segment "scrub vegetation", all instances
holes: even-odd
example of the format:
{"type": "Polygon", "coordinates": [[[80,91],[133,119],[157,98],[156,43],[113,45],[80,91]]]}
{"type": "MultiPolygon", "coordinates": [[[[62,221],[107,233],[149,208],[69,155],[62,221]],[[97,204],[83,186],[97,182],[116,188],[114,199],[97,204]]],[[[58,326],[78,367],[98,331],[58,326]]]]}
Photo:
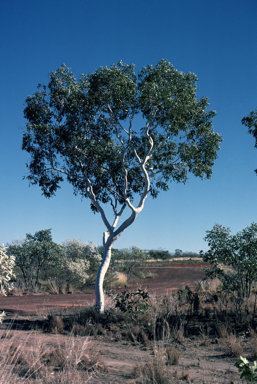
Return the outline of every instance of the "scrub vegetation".
{"type": "MultiPolygon", "coordinates": [[[[257,356],[257,293],[256,276],[252,274],[251,286],[245,291],[232,281],[241,281],[238,276],[243,277],[249,255],[256,250],[256,225],[252,225],[233,237],[228,230],[216,225],[206,236],[210,250],[200,255],[185,254],[178,250],[172,255],[162,250],[141,250],[135,247],[123,250],[114,250],[115,262],[111,263],[105,283],[106,310],[102,314],[96,306],[73,307],[69,310],[43,311],[32,319],[6,318],[2,322],[0,363],[2,380],[7,383],[102,383],[104,379],[108,383],[181,383],[185,382],[206,383],[240,383],[239,367],[247,379],[247,372],[255,367],[253,363],[257,356]],[[202,265],[204,258],[206,278],[195,283],[194,288],[187,285],[179,287],[168,294],[164,292],[154,295],[139,287],[145,280],[150,287],[153,278],[147,274],[146,264],[176,267],[175,259],[183,264],[183,255],[185,266],[190,266],[189,261],[202,265]],[[240,259],[242,268],[234,268],[234,254],[240,259]],[[119,363],[121,358],[124,364],[125,355],[128,363],[121,369],[119,363]],[[222,359],[222,366],[217,360],[217,356],[222,359]],[[114,352],[110,363],[110,350],[114,352]],[[227,258],[221,259],[222,254],[227,258]]],[[[23,256],[28,252],[30,263],[35,262],[35,271],[39,258],[31,250],[40,248],[57,251],[66,269],[71,261],[83,267],[83,271],[69,268],[68,281],[64,280],[65,273],[50,262],[42,267],[36,284],[37,275],[31,270],[33,284],[26,286],[23,274],[16,263],[16,277],[9,280],[12,286],[6,293],[15,295],[21,286],[24,293],[33,292],[37,294],[43,292],[58,294],[75,291],[86,291],[91,288],[102,256],[102,248],[91,243],[85,244],[77,240],[66,240],[61,245],[53,244],[50,237],[51,230],[38,232],[48,236],[49,248],[46,243],[40,244],[38,233],[6,248],[5,253],[19,249],[23,256]],[[36,242],[35,247],[27,242],[36,242]]]]}

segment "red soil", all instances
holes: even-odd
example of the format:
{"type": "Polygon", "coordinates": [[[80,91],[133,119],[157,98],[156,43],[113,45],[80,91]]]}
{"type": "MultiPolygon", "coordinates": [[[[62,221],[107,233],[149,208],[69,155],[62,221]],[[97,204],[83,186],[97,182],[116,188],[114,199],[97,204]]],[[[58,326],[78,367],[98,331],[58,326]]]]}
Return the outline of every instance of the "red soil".
{"type": "Polygon", "coordinates": [[[181,264],[183,265],[179,265],[167,267],[152,267],[144,268],[143,271],[148,271],[154,274],[154,278],[145,279],[144,282],[140,284],[139,288],[141,287],[145,289],[150,293],[155,293],[159,296],[163,294],[171,293],[173,291],[179,288],[184,287],[187,285],[191,288],[195,288],[197,281],[198,281],[203,279],[205,275],[204,271],[201,267],[206,267],[206,263],[202,266],[198,265],[190,265],[190,266],[181,264]]]}
{"type": "MultiPolygon", "coordinates": [[[[49,312],[63,308],[69,308],[71,309],[78,306],[85,306],[93,304],[95,299],[94,290],[87,290],[89,291],[77,294],[71,294],[53,295],[47,294],[32,294],[20,296],[14,296],[0,297],[0,311],[4,309],[8,316],[9,316],[18,312],[20,315],[31,314],[37,314],[43,311],[49,310],[49,312]]],[[[198,280],[204,279],[204,271],[200,267],[205,267],[208,265],[182,265],[184,264],[170,267],[148,267],[143,269],[154,274],[154,278],[148,278],[136,286],[129,284],[127,288],[144,288],[150,293],[158,295],[169,293],[181,287],[187,285],[191,288],[194,288],[198,280]]]]}

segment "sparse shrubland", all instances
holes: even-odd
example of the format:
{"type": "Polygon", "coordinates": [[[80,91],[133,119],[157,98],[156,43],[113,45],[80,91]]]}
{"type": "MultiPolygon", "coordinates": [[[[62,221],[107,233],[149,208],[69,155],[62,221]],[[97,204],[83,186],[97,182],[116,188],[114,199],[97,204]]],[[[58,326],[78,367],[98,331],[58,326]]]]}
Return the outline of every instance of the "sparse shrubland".
{"type": "MultiPolygon", "coordinates": [[[[142,289],[127,288],[128,283],[144,281],[153,275],[140,267],[148,265],[150,257],[154,259],[153,252],[146,252],[134,247],[128,250],[114,250],[115,257],[106,276],[105,286],[106,298],[106,311],[102,313],[94,306],[74,310],[70,313],[53,313],[45,316],[44,320],[34,322],[33,328],[48,335],[61,335],[69,340],[79,340],[87,337],[106,342],[128,343],[128,345],[137,346],[150,353],[151,358],[146,362],[138,362],[131,377],[137,383],[178,383],[184,381],[193,382],[185,367],[178,373],[174,366],[179,366],[181,350],[186,350],[189,341],[195,339],[201,349],[212,345],[229,360],[242,356],[247,357],[250,362],[257,357],[257,301],[256,276],[251,252],[255,252],[256,241],[255,236],[256,227],[253,225],[232,239],[228,231],[219,225],[208,235],[210,250],[201,256],[211,265],[206,272],[206,279],[197,283],[194,289],[186,285],[175,292],[157,297],[142,289]],[[235,257],[241,260],[239,264],[232,264],[235,257]],[[251,260],[251,272],[247,265],[246,260],[251,260]],[[222,240],[217,239],[223,233],[222,240]],[[233,240],[233,246],[227,244],[233,240]]],[[[81,379],[89,380],[91,374],[97,375],[100,371],[105,369],[98,356],[88,353],[79,359],[68,362],[64,346],[56,346],[52,348],[40,347],[38,351],[24,352],[10,344],[9,360],[2,357],[0,361],[4,370],[8,373],[8,382],[48,383],[79,383],[81,379]],[[48,382],[43,377],[48,377],[48,382]]],[[[101,248],[91,244],[85,244],[75,240],[63,242],[62,251],[66,261],[57,273],[52,264],[42,270],[40,276],[46,280],[39,280],[39,289],[58,294],[84,289],[94,281],[96,271],[102,257],[101,248]]],[[[167,260],[163,257],[162,265],[166,264],[167,260]]],[[[6,342],[12,338],[2,337],[6,342]]],[[[176,250],[177,256],[182,254],[176,250]]]]}
{"type": "MultiPolygon", "coordinates": [[[[52,241],[51,230],[42,230],[37,232],[33,235],[27,234],[25,239],[13,242],[8,248],[8,255],[12,253],[16,256],[15,270],[16,278],[14,281],[13,294],[20,295],[24,292],[46,292],[52,294],[80,292],[88,288],[94,288],[97,271],[100,265],[103,255],[103,246],[99,247],[91,242],[85,243],[77,239],[63,241],[60,246],[52,241]]],[[[178,255],[171,255],[168,251],[160,250],[152,250],[144,251],[134,246],[128,249],[112,249],[113,257],[104,281],[104,286],[105,290],[122,287],[154,277],[154,274],[149,270],[141,269],[141,267],[152,266],[164,266],[171,262],[175,264],[174,257],[178,255]]],[[[194,253],[183,253],[182,251],[178,254],[184,259],[183,263],[189,263],[192,261],[187,259],[189,254],[193,257],[194,253]]],[[[178,263],[182,263],[179,259],[178,263]]]]}
{"type": "MultiPolygon", "coordinates": [[[[67,339],[67,344],[48,347],[44,345],[36,351],[18,353],[12,346],[9,353],[8,374],[9,383],[22,383],[24,378],[30,383],[47,383],[42,377],[48,377],[49,383],[67,383],[70,377],[71,383],[79,383],[82,377],[88,377],[92,374],[96,377],[101,370],[106,369],[104,365],[92,350],[87,350],[86,357],[71,361],[67,361],[67,356],[74,356],[75,340],[85,340],[85,337],[105,342],[127,343],[132,346],[139,346],[150,353],[150,358],[145,362],[138,362],[131,374],[131,378],[137,383],[179,383],[184,381],[193,382],[186,367],[180,368],[180,361],[181,351],[186,351],[188,344],[195,340],[201,349],[209,345],[214,345],[218,352],[231,359],[244,355],[252,360],[256,354],[256,337],[257,317],[255,311],[256,298],[255,292],[248,298],[244,299],[239,311],[233,295],[222,295],[221,291],[215,289],[207,282],[199,283],[194,291],[187,286],[170,295],[164,295],[157,297],[144,291],[135,291],[127,290],[117,294],[112,290],[112,296],[106,297],[107,308],[105,312],[101,313],[93,306],[75,310],[69,314],[62,313],[48,315],[43,321],[34,323],[34,328],[48,335],[59,335],[67,339]],[[71,353],[64,350],[70,342],[71,353]],[[91,370],[90,363],[96,368],[91,370]],[[195,304],[196,296],[198,305],[195,304]],[[86,366],[83,371],[82,366],[86,366]]],[[[11,342],[13,338],[6,335],[2,337],[5,342],[11,342]]],[[[22,343],[20,351],[24,348],[26,343],[22,343]]]]}
{"type": "Polygon", "coordinates": [[[8,255],[13,254],[15,257],[15,263],[16,281],[14,285],[14,290],[27,291],[39,291],[53,293],[55,294],[72,292],[74,290],[79,291],[84,288],[88,284],[93,284],[102,258],[97,246],[91,242],[84,243],[76,239],[72,240],[65,240],[60,246],[52,241],[51,229],[36,232],[33,236],[29,234],[26,235],[26,239],[15,241],[8,247],[8,255]]]}

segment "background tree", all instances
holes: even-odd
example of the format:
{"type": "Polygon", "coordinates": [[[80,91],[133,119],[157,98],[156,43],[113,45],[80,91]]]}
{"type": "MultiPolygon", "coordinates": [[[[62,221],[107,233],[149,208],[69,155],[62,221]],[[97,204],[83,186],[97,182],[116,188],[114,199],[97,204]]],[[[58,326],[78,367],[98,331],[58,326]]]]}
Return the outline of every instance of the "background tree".
{"type": "Polygon", "coordinates": [[[58,273],[58,281],[59,288],[65,282],[67,285],[68,291],[70,291],[70,286],[81,288],[88,281],[90,281],[94,278],[102,260],[102,256],[99,252],[97,245],[91,242],[87,243],[81,241],[77,239],[67,240],[63,241],[61,246],[66,258],[65,263],[59,268],[58,273]]]}
{"type": "Polygon", "coordinates": [[[52,241],[51,228],[46,230],[41,230],[32,235],[26,233],[26,239],[14,241],[8,248],[8,253],[9,253],[15,256],[15,264],[20,268],[24,280],[25,286],[33,288],[39,285],[39,281],[41,274],[52,267],[57,267],[63,265],[64,259],[64,255],[60,246],[52,241]]]}
{"type": "Polygon", "coordinates": [[[133,65],[126,65],[121,62],[108,68],[102,67],[95,72],[83,75],[77,80],[69,68],[64,65],[55,72],[50,73],[50,83],[46,86],[39,86],[35,95],[27,97],[24,112],[27,122],[27,130],[24,134],[22,148],[31,154],[31,161],[27,165],[29,173],[26,177],[31,184],[38,184],[46,198],[54,195],[64,178],[74,187],[74,193],[90,199],[92,212],[99,212],[106,228],[103,238],[104,255],[96,280],[96,304],[100,310],[104,311],[103,281],[111,259],[111,249],[118,238],[134,221],[143,208],[148,193],[156,198],[160,190],[168,190],[170,181],[186,182],[189,172],[200,178],[210,178],[221,140],[221,136],[213,131],[212,122],[215,112],[206,110],[209,104],[206,97],[196,99],[197,79],[196,74],[178,72],[167,60],[161,60],[155,67],[151,66],[144,67],[136,77],[133,65]],[[104,210],[104,204],[111,204],[114,217],[112,223],[107,217],[104,210]],[[118,226],[119,220],[127,207],[130,215],[118,226]]]}
{"type": "MultiPolygon", "coordinates": [[[[242,119],[242,124],[243,124],[248,127],[248,131],[251,135],[252,134],[255,139],[255,148],[257,148],[257,109],[254,111],[253,111],[247,116],[242,119]]],[[[255,171],[257,174],[257,169],[255,171]]]]}
{"type": "MultiPolygon", "coordinates": [[[[6,296],[6,290],[10,289],[12,286],[10,283],[11,278],[15,277],[14,271],[13,271],[15,264],[15,257],[7,254],[7,247],[3,246],[0,246],[0,295],[6,296]]],[[[5,315],[5,311],[1,311],[3,312],[0,312],[0,323],[1,323],[5,315]]]]}
{"type": "Polygon", "coordinates": [[[174,256],[179,258],[180,257],[184,256],[183,255],[183,251],[180,249],[175,249],[175,253],[174,256]]]}
{"type": "Polygon", "coordinates": [[[90,272],[94,273],[99,267],[101,263],[102,259],[102,255],[98,246],[92,242],[85,243],[77,239],[67,240],[63,241],[61,246],[65,254],[67,259],[75,261],[82,259],[88,262],[90,266],[90,272]]]}
{"type": "Polygon", "coordinates": [[[235,235],[230,234],[230,228],[226,228],[220,225],[216,224],[212,230],[208,231],[205,240],[207,241],[210,248],[206,253],[201,252],[204,261],[211,263],[211,267],[206,271],[207,277],[214,278],[216,277],[220,279],[223,284],[223,289],[231,293],[235,292],[240,298],[249,297],[250,295],[253,283],[257,280],[257,223],[252,223],[251,225],[235,235]],[[229,269],[226,268],[228,265],[229,269]]]}
{"type": "Polygon", "coordinates": [[[167,250],[163,250],[159,249],[160,250],[150,250],[148,253],[148,258],[150,259],[154,259],[158,260],[158,259],[162,260],[166,260],[171,258],[171,254],[167,250]]]}

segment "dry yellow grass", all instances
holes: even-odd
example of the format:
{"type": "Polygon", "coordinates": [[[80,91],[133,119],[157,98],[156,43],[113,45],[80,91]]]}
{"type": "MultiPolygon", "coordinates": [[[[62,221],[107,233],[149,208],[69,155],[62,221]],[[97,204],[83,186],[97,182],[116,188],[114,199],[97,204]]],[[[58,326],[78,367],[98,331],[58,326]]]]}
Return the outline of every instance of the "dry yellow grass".
{"type": "Polygon", "coordinates": [[[127,285],[127,278],[126,274],[122,273],[119,273],[117,277],[117,281],[116,279],[113,283],[112,281],[112,287],[121,287],[127,285]]]}
{"type": "Polygon", "coordinates": [[[91,347],[90,342],[87,337],[80,340],[71,336],[67,336],[65,341],[60,343],[57,336],[55,343],[53,340],[49,345],[44,335],[33,332],[27,333],[28,332],[17,331],[12,333],[8,331],[1,335],[0,358],[0,383],[3,384],[34,383],[43,384],[49,383],[54,384],[67,384],[65,383],[75,384],[86,383],[91,376],[95,375],[99,372],[106,372],[107,368],[101,361],[97,351],[91,347]]]}

